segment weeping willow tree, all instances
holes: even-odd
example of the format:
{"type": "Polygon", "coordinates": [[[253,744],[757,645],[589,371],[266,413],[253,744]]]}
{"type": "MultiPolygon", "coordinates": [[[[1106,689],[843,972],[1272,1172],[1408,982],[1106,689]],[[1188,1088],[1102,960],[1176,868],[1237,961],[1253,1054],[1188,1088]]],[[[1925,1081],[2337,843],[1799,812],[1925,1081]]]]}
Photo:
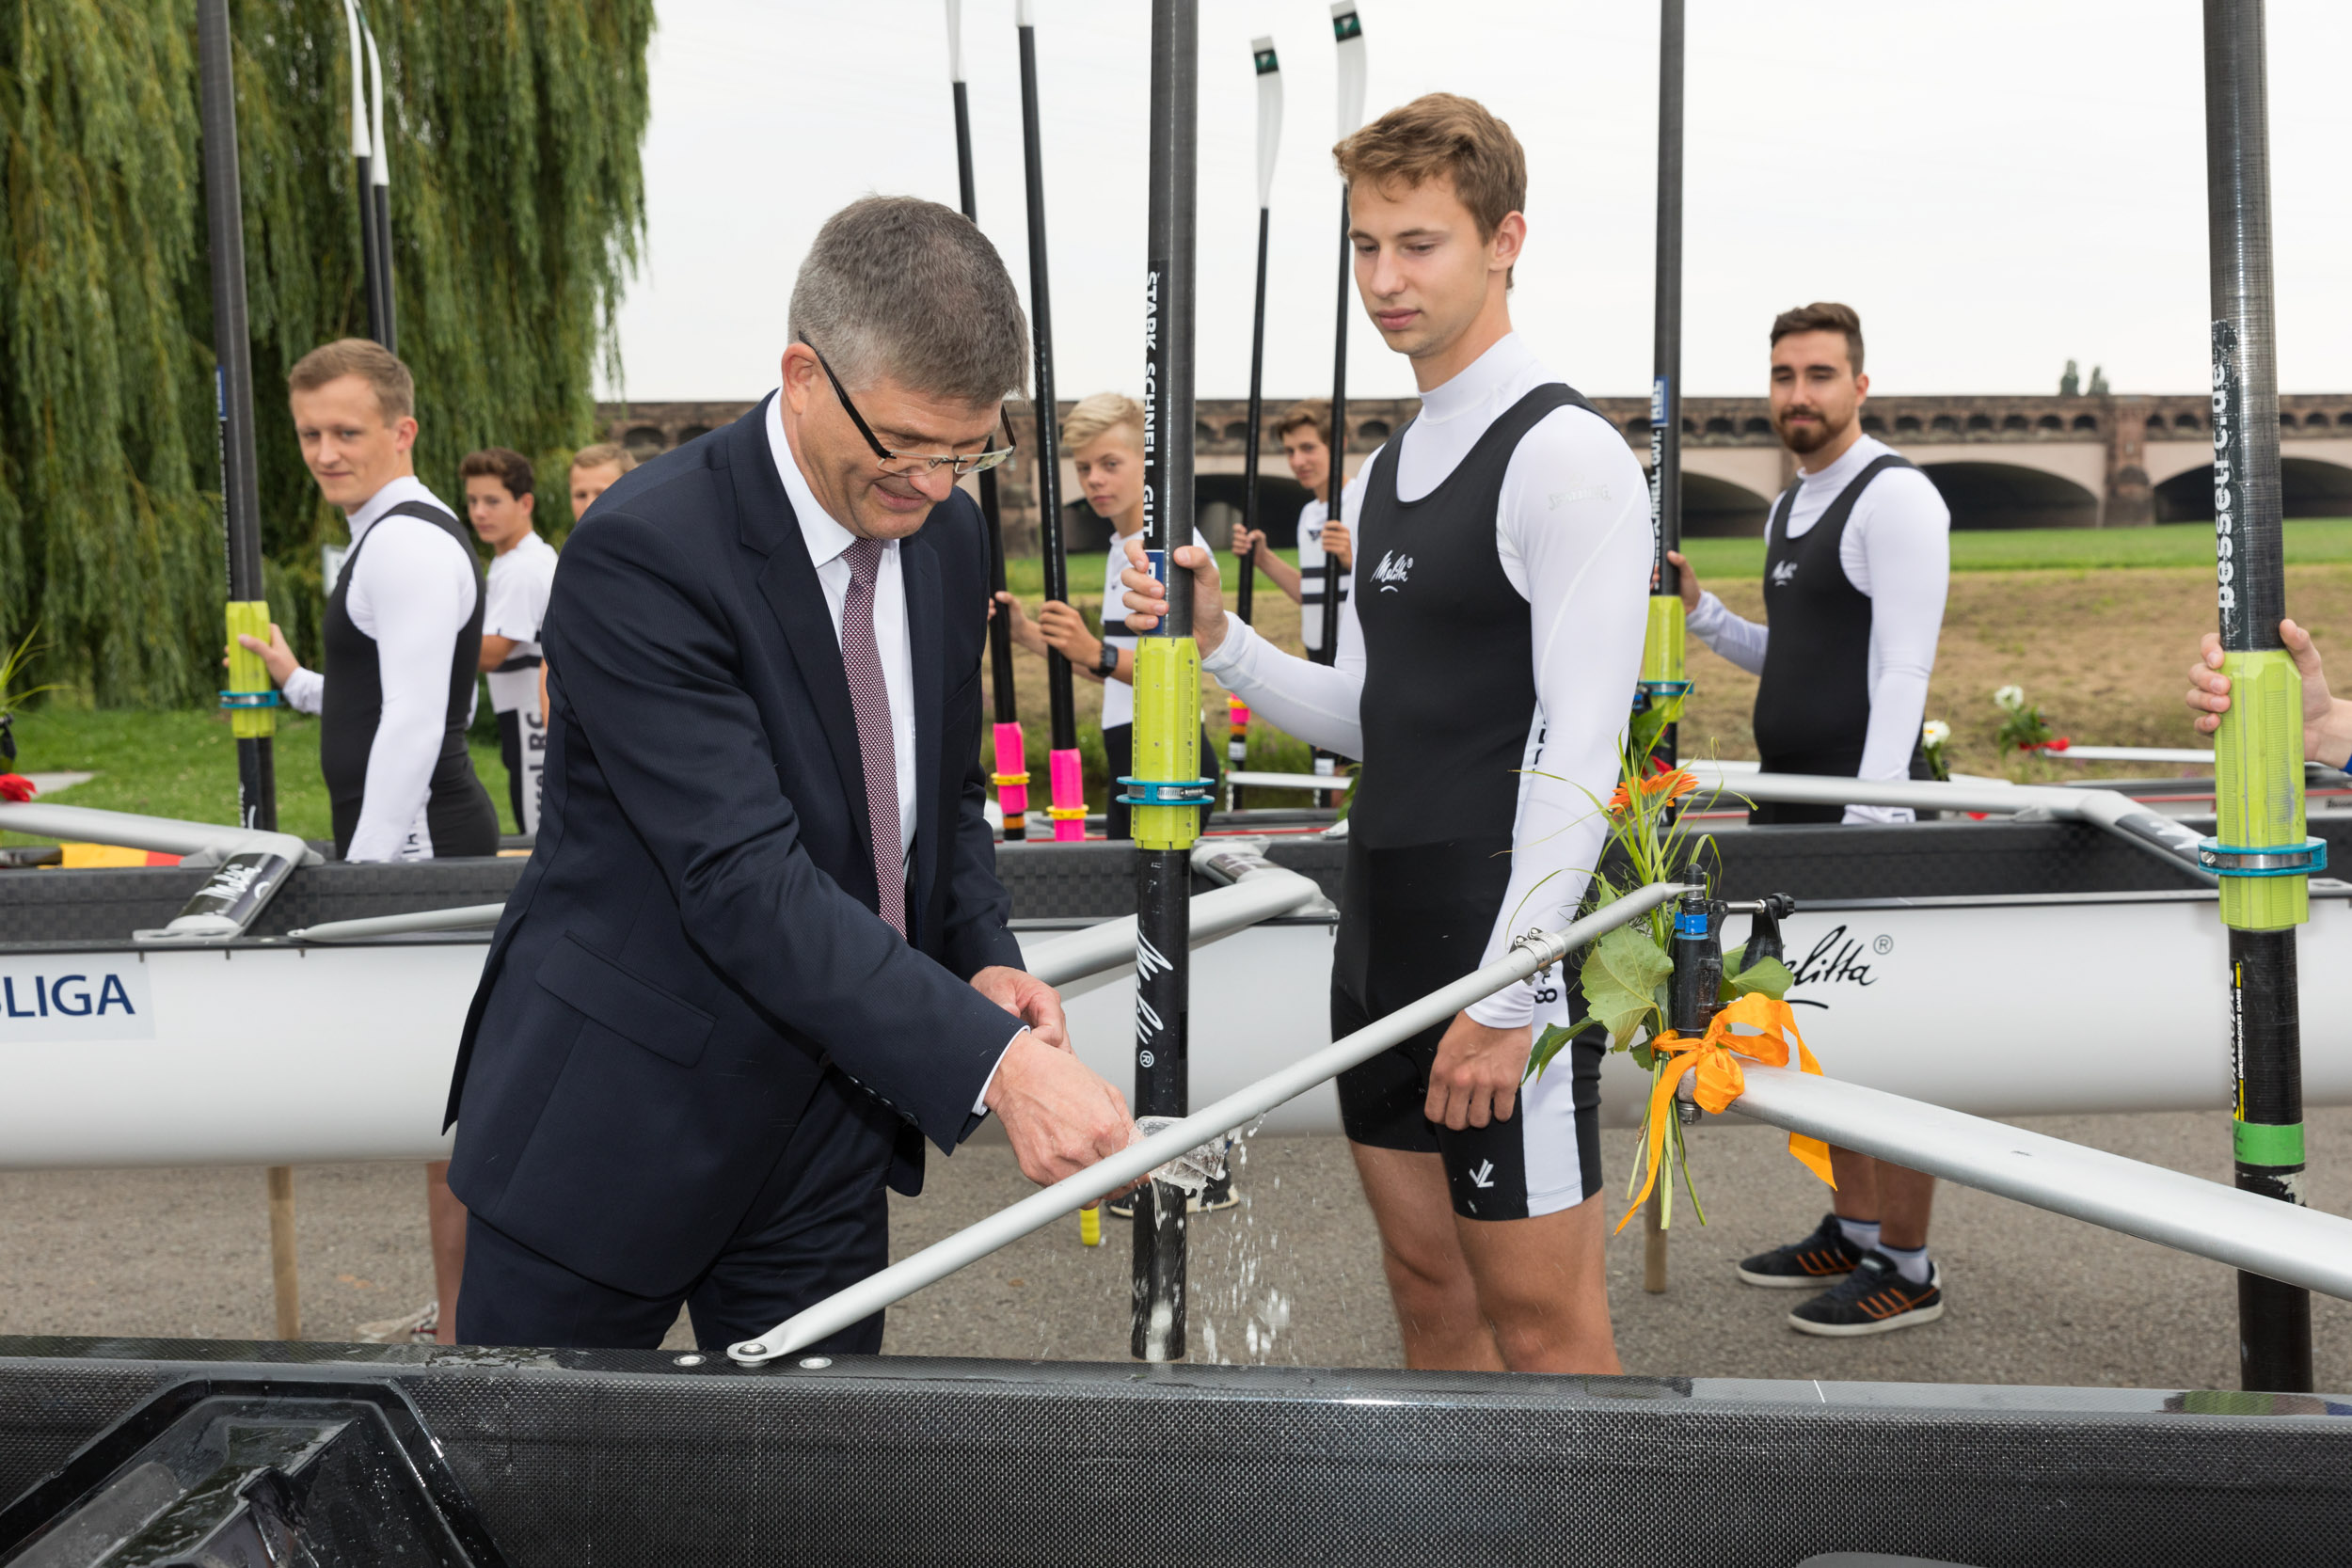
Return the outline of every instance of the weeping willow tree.
{"type": "MultiPolygon", "coordinates": [[[[0,629],[2,646],[38,625],[48,650],[40,672],[102,705],[161,705],[205,700],[216,678],[224,578],[192,0],[0,0],[0,629]]],[[[372,14],[386,69],[400,346],[419,383],[419,474],[453,499],[461,454],[495,443],[554,462],[593,436],[595,372],[617,369],[613,317],[644,230],[640,150],[649,107],[644,52],[653,28],[653,0],[381,0],[372,14]]],[[[323,545],[345,536],[341,514],[322,504],[302,466],[282,394],[286,369],[312,345],[366,330],[358,209],[348,135],[349,66],[341,0],[231,0],[267,594],[297,648],[316,657],[323,545]]]]}

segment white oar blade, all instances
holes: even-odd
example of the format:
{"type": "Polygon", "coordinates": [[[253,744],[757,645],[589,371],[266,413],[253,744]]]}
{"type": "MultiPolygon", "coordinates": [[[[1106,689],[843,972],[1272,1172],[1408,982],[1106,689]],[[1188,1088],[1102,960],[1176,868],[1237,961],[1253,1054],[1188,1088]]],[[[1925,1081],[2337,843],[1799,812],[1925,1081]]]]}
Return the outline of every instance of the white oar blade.
{"type": "Polygon", "coordinates": [[[951,84],[965,82],[961,47],[961,0],[945,0],[951,84]]]}
{"type": "Polygon", "coordinates": [[[371,157],[373,146],[369,125],[363,75],[364,66],[364,51],[361,40],[361,26],[355,0],[344,0],[347,24],[351,81],[351,124],[352,154],[355,159],[371,157]]]}
{"type": "Polygon", "coordinates": [[[1280,136],[1283,100],[1279,69],[1274,40],[1266,36],[1251,41],[1258,90],[1257,148],[1260,207],[1269,207],[1280,136]]]}
{"type": "Polygon", "coordinates": [[[372,152],[371,178],[373,185],[389,186],[389,162],[384,127],[384,86],[380,56],[373,30],[364,29],[373,103],[372,117],[372,152]]]}
{"type": "Polygon", "coordinates": [[[1368,68],[1361,22],[1355,0],[1336,0],[1330,7],[1334,38],[1338,55],[1338,137],[1343,140],[1362,126],[1366,101],[1368,68]]]}

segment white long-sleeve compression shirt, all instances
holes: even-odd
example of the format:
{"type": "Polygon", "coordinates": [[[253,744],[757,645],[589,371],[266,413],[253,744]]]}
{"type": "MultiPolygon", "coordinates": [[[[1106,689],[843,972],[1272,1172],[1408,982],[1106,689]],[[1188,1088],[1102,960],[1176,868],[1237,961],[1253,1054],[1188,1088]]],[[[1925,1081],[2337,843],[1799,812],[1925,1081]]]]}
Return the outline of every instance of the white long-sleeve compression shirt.
{"type": "MultiPolygon", "coordinates": [[[[349,515],[354,549],[369,541],[354,565],[345,605],[356,627],[377,642],[382,707],[369,755],[362,809],[346,855],[354,863],[402,859],[413,832],[429,847],[421,823],[447,726],[453,647],[472,614],[479,587],[474,565],[439,527],[411,515],[385,516],[392,506],[415,499],[450,511],[419,479],[405,476],[394,480],[349,515]]],[[[287,704],[308,714],[321,712],[326,676],[299,667],[283,683],[287,704]]]]}
{"type": "MultiPolygon", "coordinates": [[[[1873,601],[1867,671],[1871,707],[1859,779],[1905,780],[1919,736],[1949,583],[1948,510],[1932,483],[1917,469],[1896,468],[1881,473],[1858,498],[1839,543],[1839,562],[1851,586],[1873,601]]],[[[1843,455],[1815,474],[1800,473],[1786,532],[1792,541],[1807,533],[1861,469],[1894,449],[1865,434],[1843,455]]],[[[1736,615],[1710,591],[1688,618],[1689,630],[1717,654],[1752,673],[1761,673],[1770,628],[1736,615]]],[[[1845,814],[1849,822],[1909,821],[1911,809],[1851,805],[1845,814]]]]}
{"type": "MultiPolygon", "coordinates": [[[[1537,759],[1522,778],[1514,832],[1513,873],[1481,962],[1492,962],[1529,927],[1555,928],[1571,919],[1602,848],[1606,826],[1600,808],[1619,779],[1619,748],[1640,664],[1652,547],[1645,481],[1621,433],[1581,408],[1552,412],[1521,440],[1508,465],[1494,524],[1502,570],[1531,608],[1534,673],[1544,732],[1537,759]]],[[[1361,757],[1365,646],[1352,592],[1341,610],[1337,660],[1327,667],[1288,655],[1229,614],[1225,638],[1202,667],[1270,723],[1326,750],[1361,757]]],[[[1556,380],[1515,333],[1422,400],[1422,409],[1398,441],[1396,492],[1408,502],[1431,493],[1459,465],[1492,423],[1534,388],[1556,380]]],[[[1533,988],[1523,983],[1466,1009],[1475,1021],[1499,1029],[1528,1024],[1535,1014],[1533,988]]],[[[1343,493],[1343,519],[1357,531],[1363,494],[1360,477],[1343,493]]]]}

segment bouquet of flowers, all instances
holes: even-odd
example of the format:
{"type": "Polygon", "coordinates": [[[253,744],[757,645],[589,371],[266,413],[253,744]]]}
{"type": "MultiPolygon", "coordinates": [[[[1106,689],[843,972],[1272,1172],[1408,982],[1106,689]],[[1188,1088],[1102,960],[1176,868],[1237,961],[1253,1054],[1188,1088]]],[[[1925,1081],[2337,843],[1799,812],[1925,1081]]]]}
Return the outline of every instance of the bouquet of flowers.
{"type": "Polygon", "coordinates": [[[2001,748],[2028,752],[2068,750],[2070,738],[2057,734],[2040,708],[2029,704],[2021,687],[2010,683],[1995,689],[1992,699],[2004,715],[1996,738],[2001,748]]]}
{"type": "MultiPolygon", "coordinates": [[[[1672,972],[1673,911],[1665,905],[1600,937],[1586,953],[1579,987],[1585,1013],[1568,1024],[1549,1024],[1535,1041],[1527,1073],[1537,1077],[1576,1034],[1596,1023],[1607,1029],[1610,1050],[1625,1053],[1652,1078],[1642,1132],[1645,1156],[1629,1178],[1629,1207],[1618,1229],[1647,1198],[1670,1152],[1701,1224],[1706,1216],[1689,1169],[1688,1153],[1674,1099],[1683,1077],[1696,1072],[1693,1100],[1709,1112],[1723,1111],[1744,1086],[1735,1054],[1785,1066],[1791,1041],[1804,1070],[1820,1070],[1797,1033],[1785,995],[1794,977],[1777,958],[1746,962],[1744,946],[1724,953],[1718,1010],[1702,1037],[1684,1037],[1669,1027],[1667,987],[1672,972]],[[1735,1023],[1758,1033],[1733,1034],[1735,1023]]],[[[1622,752],[1623,780],[1604,807],[1611,843],[1623,862],[1622,883],[1601,869],[1593,874],[1596,905],[1604,906],[1636,888],[1661,881],[1709,882],[1700,863],[1712,842],[1693,835],[1675,807],[1698,787],[1691,772],[1652,756],[1649,745],[1635,741],[1622,752]]],[[[1827,1148],[1818,1141],[1791,1136],[1790,1152],[1829,1181],[1827,1148]]],[[[1672,1180],[1661,1196],[1661,1228],[1672,1222],[1672,1180]]]]}

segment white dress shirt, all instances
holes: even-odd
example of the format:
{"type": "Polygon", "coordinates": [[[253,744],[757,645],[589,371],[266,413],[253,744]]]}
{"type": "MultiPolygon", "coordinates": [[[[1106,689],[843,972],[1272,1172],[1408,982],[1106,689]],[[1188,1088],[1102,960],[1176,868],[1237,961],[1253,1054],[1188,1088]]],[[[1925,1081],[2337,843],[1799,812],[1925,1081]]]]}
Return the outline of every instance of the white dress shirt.
{"type": "MultiPolygon", "coordinates": [[[[1867,673],[1870,710],[1858,778],[1874,781],[1905,780],[1917,744],[1947,595],[1949,512],[1939,492],[1922,471],[1899,467],[1881,473],[1858,498],[1839,542],[1839,562],[1851,586],[1873,601],[1867,673]]],[[[1785,532],[1791,542],[1805,535],[1865,467],[1894,449],[1865,434],[1836,460],[1816,473],[1800,473],[1785,532]]],[[[1688,628],[1715,653],[1753,673],[1762,673],[1770,628],[1737,616],[1710,591],[1689,616],[1688,628]]],[[[1912,808],[1849,805],[1843,820],[1867,823],[1914,820],[1912,808]]]]}
{"type": "MultiPolygon", "coordinates": [[[[899,541],[885,541],[874,588],[872,618],[889,708],[898,796],[902,873],[911,851],[917,820],[914,713],[913,704],[913,665],[899,541]]],[[[791,450],[781,419],[781,392],[771,398],[766,425],[771,453],[829,607],[838,646],[851,573],[843,554],[858,537],[830,515],[818,501],[791,450]]]]}
{"type": "MultiPolygon", "coordinates": [[[[398,477],[347,514],[354,555],[344,606],[358,629],[376,642],[382,707],[368,763],[362,810],[346,855],[353,862],[428,859],[432,852],[425,813],[447,727],[453,643],[472,615],[481,585],[476,562],[436,524],[411,515],[385,516],[392,507],[414,500],[450,511],[415,475],[398,477]],[[358,546],[374,533],[364,553],[358,546]]],[[[323,706],[326,675],[299,666],[283,684],[284,700],[299,711],[317,715],[323,706]]]]}

